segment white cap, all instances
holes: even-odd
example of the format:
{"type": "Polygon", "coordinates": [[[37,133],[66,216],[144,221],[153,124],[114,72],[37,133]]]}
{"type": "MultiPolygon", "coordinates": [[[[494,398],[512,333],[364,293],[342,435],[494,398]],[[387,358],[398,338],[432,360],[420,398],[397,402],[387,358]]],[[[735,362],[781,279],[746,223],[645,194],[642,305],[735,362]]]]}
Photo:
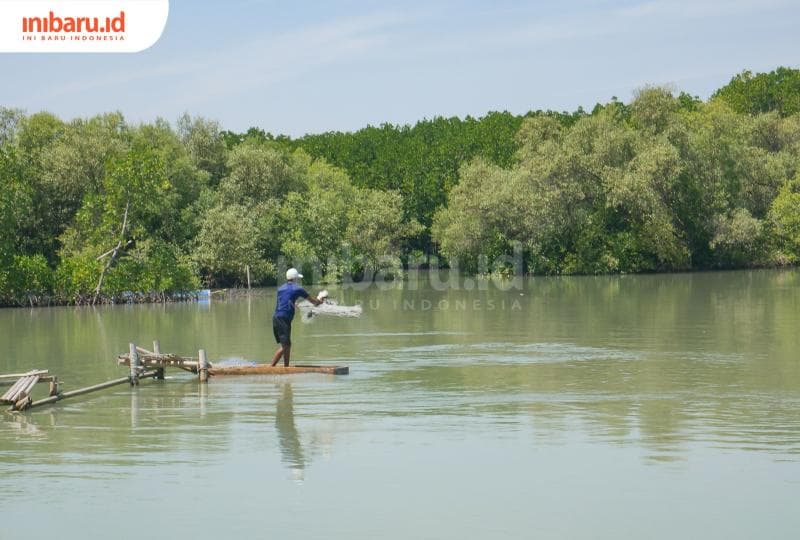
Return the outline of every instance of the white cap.
{"type": "Polygon", "coordinates": [[[287,270],[286,275],[286,279],[289,280],[294,280],[298,278],[303,278],[303,275],[298,272],[296,268],[291,268],[287,270]]]}

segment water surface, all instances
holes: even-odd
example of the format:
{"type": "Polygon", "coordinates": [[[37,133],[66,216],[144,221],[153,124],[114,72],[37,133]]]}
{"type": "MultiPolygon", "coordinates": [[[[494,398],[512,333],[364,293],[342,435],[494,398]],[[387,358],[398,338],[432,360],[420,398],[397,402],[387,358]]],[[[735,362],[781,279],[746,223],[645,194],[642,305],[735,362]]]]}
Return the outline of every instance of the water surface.
{"type": "MultiPolygon", "coordinates": [[[[332,538],[795,538],[800,525],[796,504],[800,477],[800,271],[781,271],[527,279],[522,290],[459,280],[456,288],[436,290],[426,283],[405,283],[403,288],[329,289],[342,303],[364,305],[361,319],[319,317],[293,325],[296,361],[350,365],[350,376],[323,376],[216,378],[203,387],[188,373],[168,371],[167,381],[144,381],[136,388],[121,386],[21,414],[0,414],[0,538],[26,537],[207,538],[229,537],[332,538]]],[[[0,310],[0,373],[46,368],[61,378],[66,390],[126,375],[114,360],[132,341],[146,347],[157,337],[163,350],[192,356],[205,347],[212,361],[265,361],[275,349],[271,328],[274,288],[244,297],[198,304],[0,310]]]]}

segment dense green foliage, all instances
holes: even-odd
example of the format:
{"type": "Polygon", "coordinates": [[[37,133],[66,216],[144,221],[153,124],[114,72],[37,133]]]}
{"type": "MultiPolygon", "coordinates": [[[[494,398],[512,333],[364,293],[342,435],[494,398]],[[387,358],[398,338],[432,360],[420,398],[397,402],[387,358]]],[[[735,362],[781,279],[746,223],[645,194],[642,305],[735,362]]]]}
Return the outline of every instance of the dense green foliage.
{"type": "Polygon", "coordinates": [[[243,285],[248,275],[255,284],[275,282],[279,270],[293,263],[317,280],[334,280],[384,269],[432,253],[458,259],[472,271],[486,271],[485,261],[521,249],[527,271],[542,273],[594,273],[723,268],[796,263],[800,258],[800,71],[781,68],[766,74],[741,73],[707,102],[660,88],[643,88],[629,104],[614,99],[587,112],[490,113],[483,118],[436,118],[408,126],[381,125],[349,133],[333,132],[293,139],[253,128],[242,135],[222,130],[216,122],[184,115],[173,126],[163,120],[130,126],[118,112],[66,122],[46,112],[30,114],[0,107],[0,304],[75,303],[163,298],[202,286],[243,285]]]}
{"type": "Polygon", "coordinates": [[[396,255],[420,229],[415,220],[402,219],[403,199],[396,191],[354,186],[343,170],[279,143],[254,137],[228,148],[216,122],[186,116],[179,119],[176,129],[162,121],[136,126],[127,125],[119,113],[66,123],[46,112],[26,116],[16,111],[0,108],[0,226],[0,304],[61,302],[80,303],[164,298],[206,285],[243,285],[248,272],[254,284],[274,282],[280,265],[302,264],[314,279],[341,279],[343,273],[380,268],[384,256],[396,255]]]}
{"type": "MultiPolygon", "coordinates": [[[[295,140],[285,137],[275,137],[254,128],[244,135],[224,133],[229,146],[234,147],[244,140],[274,141],[285,148],[300,149],[315,158],[321,158],[347,172],[356,187],[396,191],[402,198],[403,220],[408,221],[414,220],[423,226],[421,234],[414,238],[411,245],[420,250],[429,251],[433,248],[428,231],[435,211],[444,204],[451,188],[458,183],[460,166],[478,156],[482,156],[501,166],[511,166],[517,147],[515,135],[525,117],[513,115],[507,112],[493,112],[479,119],[469,117],[465,119],[437,117],[431,120],[423,120],[412,126],[395,126],[387,123],[377,127],[367,127],[353,133],[333,132],[306,136],[295,140]]],[[[581,109],[572,114],[536,111],[525,116],[546,116],[555,118],[561,123],[569,125],[585,114],[581,109]]]]}
{"type": "Polygon", "coordinates": [[[717,91],[713,96],[725,100],[733,110],[740,113],[753,114],[775,111],[782,116],[789,116],[800,112],[800,71],[782,67],[768,73],[753,74],[749,71],[744,71],[733,78],[730,83],[717,91]]]}
{"type": "Polygon", "coordinates": [[[481,255],[510,251],[516,241],[523,246],[529,271],[548,273],[593,273],[722,268],[786,263],[797,260],[796,237],[798,206],[795,177],[800,166],[800,116],[781,117],[775,112],[756,115],[735,114],[722,100],[686,109],[669,91],[658,88],[643,89],[626,109],[606,108],[566,128],[547,118],[526,119],[518,134],[517,164],[506,169],[480,159],[463,167],[460,184],[451,192],[447,206],[436,213],[433,232],[445,255],[465,258],[475,268],[481,255]]]}

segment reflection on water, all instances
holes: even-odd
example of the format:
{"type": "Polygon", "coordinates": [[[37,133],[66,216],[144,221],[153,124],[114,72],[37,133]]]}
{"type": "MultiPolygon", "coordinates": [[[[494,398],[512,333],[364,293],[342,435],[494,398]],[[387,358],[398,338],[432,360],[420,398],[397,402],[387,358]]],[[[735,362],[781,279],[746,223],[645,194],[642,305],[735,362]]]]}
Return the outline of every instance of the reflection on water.
{"type": "MultiPolygon", "coordinates": [[[[216,377],[203,386],[190,374],[169,370],[167,381],[143,381],[137,388],[122,386],[29,412],[0,415],[0,493],[15,493],[0,513],[27,516],[39,538],[52,531],[37,521],[33,503],[45,489],[55,498],[54,521],[75,524],[84,498],[95,504],[121,496],[137,500],[141,512],[162,510],[146,501],[154,489],[175,500],[191,500],[202,492],[223,512],[237,516],[241,537],[254,537],[268,518],[276,533],[297,537],[491,537],[526,538],[539,526],[547,537],[613,537],[609,523],[563,519],[565,510],[548,501],[567,500],[611,517],[625,507],[624,521],[637,537],[683,537],[719,526],[719,521],[688,516],[699,506],[712,505],[709,515],[724,515],[731,525],[724,538],[786,537],[800,525],[785,509],[800,480],[800,271],[767,271],[672,275],[528,279],[523,290],[432,290],[428,287],[331,291],[344,305],[363,304],[362,319],[325,318],[294,328],[294,361],[350,365],[350,376],[216,377]],[[671,493],[670,505],[685,506],[684,515],[651,532],[664,505],[641,494],[671,493]],[[353,508],[364,508],[357,524],[343,526],[335,518],[353,508]],[[486,309],[511,303],[512,294],[520,310],[486,309]],[[624,486],[610,499],[604,486],[624,486]],[[409,523],[424,524],[424,531],[403,528],[409,523]],[[299,518],[309,511],[319,518],[311,522],[299,518]]],[[[274,288],[239,299],[205,305],[129,306],[0,311],[1,373],[46,367],[59,376],[67,390],[125,375],[113,358],[133,341],[145,344],[159,338],[164,351],[190,355],[205,347],[212,362],[236,364],[267,361],[274,349],[270,318],[274,304],[274,288]]],[[[196,532],[198,539],[232,533],[221,524],[196,532]]],[[[185,521],[167,531],[179,535],[190,528],[185,521]]],[[[11,524],[7,534],[30,532],[11,524]]]]}
{"type": "Polygon", "coordinates": [[[281,383],[280,396],[277,402],[275,420],[283,462],[291,469],[295,481],[303,482],[306,463],[300,438],[295,424],[292,383],[281,383]]]}

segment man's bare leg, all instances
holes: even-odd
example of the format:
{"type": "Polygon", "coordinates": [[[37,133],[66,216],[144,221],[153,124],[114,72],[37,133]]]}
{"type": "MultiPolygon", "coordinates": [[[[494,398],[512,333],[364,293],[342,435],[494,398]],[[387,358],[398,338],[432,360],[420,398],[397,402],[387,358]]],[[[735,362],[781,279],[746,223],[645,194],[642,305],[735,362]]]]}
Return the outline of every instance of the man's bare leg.
{"type": "Polygon", "coordinates": [[[276,366],[284,351],[284,346],[282,345],[278,347],[273,356],[271,366],[276,366]]]}
{"type": "Polygon", "coordinates": [[[282,355],[284,359],[284,366],[288,368],[290,357],[291,345],[281,345],[276,351],[273,357],[272,361],[271,366],[276,366],[282,355]]]}
{"type": "Polygon", "coordinates": [[[290,359],[291,345],[288,345],[284,347],[283,354],[284,362],[284,366],[287,367],[289,366],[290,359]]]}

